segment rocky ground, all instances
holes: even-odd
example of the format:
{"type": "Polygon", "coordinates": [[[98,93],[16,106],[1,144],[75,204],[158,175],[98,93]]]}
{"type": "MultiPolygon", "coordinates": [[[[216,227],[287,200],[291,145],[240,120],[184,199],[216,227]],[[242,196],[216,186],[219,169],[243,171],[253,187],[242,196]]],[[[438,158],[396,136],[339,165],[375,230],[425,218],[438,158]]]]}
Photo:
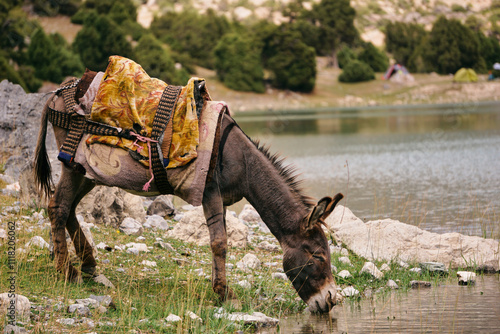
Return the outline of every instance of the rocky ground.
{"type": "MultiPolygon", "coordinates": [[[[91,243],[98,262],[98,277],[85,277],[82,285],[64,284],[63,277],[55,272],[49,253],[51,247],[49,233],[50,225],[44,209],[35,209],[22,206],[16,198],[17,190],[6,190],[5,182],[1,181],[4,195],[0,195],[1,216],[0,251],[6,252],[9,222],[15,222],[18,330],[39,333],[62,333],[70,331],[83,331],[145,333],[168,332],[246,331],[252,328],[276,326],[280,318],[307,310],[294,291],[282,269],[282,255],[278,244],[252,206],[246,206],[240,213],[228,212],[228,233],[230,246],[227,263],[227,274],[230,284],[240,298],[240,303],[217,305],[211,289],[211,257],[208,244],[208,232],[201,208],[189,206],[173,207],[170,196],[160,196],[153,200],[139,197],[127,197],[125,192],[112,188],[98,188],[84,199],[83,209],[103,196],[111,199],[112,205],[104,211],[95,210],[91,213],[80,208],[78,219],[91,243]],[[105,222],[103,212],[110,219],[105,222]]],[[[352,302],[362,298],[378,298],[396,289],[403,291],[414,288],[429,288],[443,279],[455,284],[474,284],[476,273],[451,271],[442,263],[429,263],[407,262],[395,257],[389,261],[369,260],[344,247],[341,240],[331,235],[330,246],[333,274],[338,282],[338,302],[352,302]]],[[[0,285],[0,313],[4,312],[9,302],[6,270],[2,271],[0,285]]],[[[337,226],[339,216],[348,224],[358,219],[347,210],[339,206],[328,225],[337,226]]],[[[78,263],[71,242],[67,239],[70,246],[71,262],[78,263]]]]}

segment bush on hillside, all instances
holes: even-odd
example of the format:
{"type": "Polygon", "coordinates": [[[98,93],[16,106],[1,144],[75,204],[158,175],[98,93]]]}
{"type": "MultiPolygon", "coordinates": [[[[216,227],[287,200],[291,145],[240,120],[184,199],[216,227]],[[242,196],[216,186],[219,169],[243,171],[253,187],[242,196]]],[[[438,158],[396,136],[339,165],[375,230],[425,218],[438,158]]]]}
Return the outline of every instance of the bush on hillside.
{"type": "Polygon", "coordinates": [[[346,45],[344,45],[339,51],[337,54],[338,64],[339,64],[339,68],[343,69],[350,61],[358,59],[356,55],[352,49],[346,45]]]}
{"type": "Polygon", "coordinates": [[[376,72],[382,72],[386,71],[386,70],[389,65],[389,60],[386,54],[377,48],[369,41],[358,56],[359,60],[367,64],[376,72]]]}
{"type": "Polygon", "coordinates": [[[177,70],[175,66],[175,62],[169,49],[165,47],[151,34],[147,34],[140,39],[135,49],[135,59],[151,77],[157,78],[162,80],[169,84],[180,85],[185,85],[189,78],[189,73],[184,70],[177,70]]]}
{"type": "Polygon", "coordinates": [[[215,62],[215,68],[219,79],[229,88],[240,91],[252,91],[262,93],[265,91],[263,80],[263,70],[260,59],[261,50],[255,46],[251,38],[234,33],[223,36],[214,50],[215,62]]]}
{"type": "Polygon", "coordinates": [[[375,79],[375,75],[373,69],[367,64],[361,61],[357,60],[353,60],[346,65],[338,79],[341,82],[351,83],[358,82],[369,81],[375,79]]]}

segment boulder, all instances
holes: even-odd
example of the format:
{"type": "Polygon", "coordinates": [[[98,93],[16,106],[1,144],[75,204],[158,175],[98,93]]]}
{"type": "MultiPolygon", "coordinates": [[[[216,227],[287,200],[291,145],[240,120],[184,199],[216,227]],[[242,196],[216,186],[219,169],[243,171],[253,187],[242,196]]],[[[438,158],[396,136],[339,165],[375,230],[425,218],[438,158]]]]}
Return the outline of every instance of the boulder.
{"type": "Polygon", "coordinates": [[[49,249],[50,247],[49,243],[48,243],[40,236],[35,236],[31,238],[29,242],[26,243],[25,247],[29,249],[30,248],[35,247],[43,249],[45,248],[49,249]]]}
{"type": "MultiPolygon", "coordinates": [[[[15,294],[15,304],[16,319],[25,322],[29,322],[30,320],[31,303],[28,298],[24,296],[19,294],[15,294]]],[[[9,308],[11,305],[11,300],[14,300],[13,298],[11,299],[11,294],[7,292],[0,294],[0,319],[5,320],[7,318],[4,316],[10,314],[9,308]]]]}
{"type": "MultiPolygon", "coordinates": [[[[201,206],[200,206],[185,213],[182,219],[172,229],[167,232],[167,236],[173,238],[187,242],[195,243],[201,246],[210,244],[210,240],[209,233],[205,218],[201,206]]],[[[229,214],[226,214],[226,220],[228,240],[228,245],[234,247],[244,248],[247,244],[248,228],[236,218],[229,214]]]]}
{"type": "Polygon", "coordinates": [[[405,224],[395,220],[388,219],[372,221],[365,223],[354,215],[349,209],[339,204],[332,213],[325,221],[330,231],[334,232],[335,237],[354,253],[371,261],[397,261],[402,260],[408,262],[440,262],[448,264],[453,268],[467,267],[472,263],[479,265],[489,265],[498,271],[500,267],[500,245],[498,241],[474,236],[467,236],[457,233],[438,234],[429,232],[412,225],[405,224]]]}
{"type": "Polygon", "coordinates": [[[109,187],[101,186],[95,188],[88,194],[84,197],[77,208],[77,213],[83,216],[86,222],[100,224],[110,225],[117,227],[125,218],[129,217],[134,219],[141,223],[145,220],[146,212],[144,208],[142,199],[138,196],[130,194],[123,190],[116,187],[109,187]]]}
{"type": "MultiPolygon", "coordinates": [[[[41,112],[46,101],[50,95],[44,94],[26,94],[21,86],[4,80],[0,82],[0,146],[4,153],[9,153],[10,157],[5,165],[5,173],[17,180],[25,164],[30,161],[33,156],[37,138],[40,124],[41,112]]],[[[47,145],[49,150],[56,150],[57,146],[52,131],[48,131],[47,145]]]]}
{"type": "Polygon", "coordinates": [[[256,255],[249,253],[248,252],[241,260],[236,263],[236,266],[240,269],[244,270],[249,269],[256,269],[260,268],[261,264],[261,262],[256,255]]]}
{"type": "Polygon", "coordinates": [[[153,214],[155,215],[148,215],[144,224],[143,225],[144,228],[150,228],[155,229],[168,230],[169,228],[168,222],[162,217],[164,216],[153,214]]]}
{"type": "Polygon", "coordinates": [[[162,217],[174,215],[176,211],[174,206],[172,202],[172,195],[162,195],[157,197],[156,197],[154,201],[150,204],[147,210],[147,215],[157,215],[162,217]]]}
{"type": "Polygon", "coordinates": [[[119,227],[119,230],[123,233],[127,235],[141,235],[143,231],[143,228],[141,224],[136,220],[132,218],[128,217],[123,220],[119,227]]]}
{"type": "Polygon", "coordinates": [[[377,279],[379,279],[383,278],[384,274],[378,269],[374,263],[370,262],[365,262],[364,265],[361,270],[360,273],[367,273],[371,275],[377,279]]]}

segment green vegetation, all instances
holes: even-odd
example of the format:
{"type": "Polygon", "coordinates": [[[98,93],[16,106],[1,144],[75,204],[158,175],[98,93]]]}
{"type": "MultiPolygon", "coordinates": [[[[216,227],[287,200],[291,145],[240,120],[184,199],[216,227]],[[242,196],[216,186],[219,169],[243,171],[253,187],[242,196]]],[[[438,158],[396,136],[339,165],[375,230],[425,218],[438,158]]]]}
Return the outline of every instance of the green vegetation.
{"type": "MultiPolygon", "coordinates": [[[[422,26],[414,23],[390,22],[386,19],[370,22],[368,14],[385,14],[380,4],[371,3],[359,9],[358,15],[349,0],[322,0],[311,7],[300,0],[294,0],[280,8],[276,3],[272,9],[281,11],[289,21],[278,25],[269,20],[260,22],[250,19],[243,22],[236,22],[210,8],[203,14],[194,9],[187,0],[179,2],[185,7],[183,11],[175,11],[171,3],[162,2],[166,12],[155,17],[149,30],[137,24],[137,5],[141,2],[134,0],[86,0],[50,1],[28,0],[34,10],[39,16],[69,15],[73,23],[80,24],[82,28],[71,45],[66,44],[60,36],[45,34],[37,21],[29,20],[19,0],[0,0],[0,79],[7,78],[29,91],[37,91],[43,80],[59,83],[67,75],[80,75],[85,67],[94,70],[104,70],[110,55],[118,54],[138,61],[153,76],[174,84],[183,84],[190,75],[196,74],[196,66],[216,70],[218,78],[229,88],[243,91],[264,92],[266,86],[307,93],[314,91],[317,80],[315,57],[327,56],[329,66],[344,68],[354,59],[369,65],[374,72],[382,72],[388,67],[389,54],[396,62],[406,66],[413,73],[453,73],[461,67],[472,67],[479,73],[487,73],[498,59],[500,33],[498,0],[493,1],[490,10],[470,15],[470,5],[455,5],[451,9],[456,12],[464,12],[467,16],[464,23],[454,19],[438,18],[429,32],[422,26]],[[367,25],[379,27],[386,33],[386,50],[379,49],[371,43],[362,41],[354,23],[356,17],[358,27],[367,25]]],[[[415,7],[412,1],[398,0],[398,6],[405,8],[415,7]]],[[[342,80],[352,80],[357,75],[343,75],[342,80]]],[[[220,7],[229,9],[233,5],[221,3],[220,7]]],[[[430,9],[428,3],[416,10],[430,9]]],[[[244,0],[237,5],[249,5],[244,0]]]]}
{"type": "Polygon", "coordinates": [[[264,75],[260,60],[261,50],[256,47],[251,38],[240,35],[236,34],[228,34],[224,35],[214,50],[215,58],[215,68],[219,79],[228,87],[234,90],[241,91],[251,91],[263,93],[265,89],[263,82],[264,75]]]}
{"type": "Polygon", "coordinates": [[[351,83],[356,82],[369,81],[375,79],[374,71],[369,65],[361,61],[357,60],[353,60],[347,64],[344,68],[338,79],[341,82],[351,83]]]}
{"type": "Polygon", "coordinates": [[[73,48],[79,55],[86,67],[95,71],[104,71],[107,65],[109,56],[117,54],[126,57],[133,58],[132,48],[126,37],[125,33],[108,16],[100,15],[95,12],[91,12],[86,18],[82,29],[77,35],[73,44],[73,48]]]}
{"type": "Polygon", "coordinates": [[[185,85],[189,79],[189,73],[184,69],[177,70],[175,67],[175,62],[172,55],[172,52],[155,38],[152,34],[145,34],[139,41],[134,51],[135,53],[135,59],[151,77],[158,78],[166,82],[177,85],[185,85]]]}

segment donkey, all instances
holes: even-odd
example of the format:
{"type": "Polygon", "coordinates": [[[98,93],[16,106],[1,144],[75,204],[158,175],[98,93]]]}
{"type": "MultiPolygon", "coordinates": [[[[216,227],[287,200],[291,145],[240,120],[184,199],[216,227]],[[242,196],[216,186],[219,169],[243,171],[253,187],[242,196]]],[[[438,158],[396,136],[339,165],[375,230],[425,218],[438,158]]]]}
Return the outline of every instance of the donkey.
{"type": "MultiPolygon", "coordinates": [[[[302,193],[294,168],[284,165],[283,159],[273,154],[259,143],[250,139],[229,115],[224,115],[220,131],[226,136],[219,146],[218,160],[204,190],[202,204],[209,232],[212,255],[212,288],[221,301],[237,298],[227,284],[225,264],[227,250],[226,207],[246,198],[254,207],[279,242],[283,251],[283,268],[301,299],[308,304],[310,312],[328,313],[336,303],[336,286],[332,273],[328,242],[321,225],[343,197],[340,193],[332,197],[325,197],[316,203],[302,193]]],[[[68,252],[65,234],[66,229],[75,245],[76,254],[82,260],[81,271],[88,274],[95,275],[97,265],[90,246],[76,218],[75,209],[82,198],[97,185],[116,186],[133,193],[145,196],[160,195],[154,191],[139,193],[129,185],[146,183],[149,178],[144,167],[130,157],[130,165],[135,167],[120,176],[120,182],[111,182],[104,177],[93,176],[91,164],[80,161],[86,168],[85,175],[63,165],[60,180],[53,191],[51,169],[46,149],[48,107],[50,103],[55,104],[58,110],[65,110],[61,99],[54,99],[54,95],[48,99],[42,112],[41,122],[35,156],[35,180],[41,195],[49,196],[48,210],[53,238],[56,270],[65,274],[67,280],[75,282],[81,280],[81,274],[68,260],[68,252]]],[[[62,145],[67,135],[67,130],[53,126],[58,148],[62,145]]]]}

